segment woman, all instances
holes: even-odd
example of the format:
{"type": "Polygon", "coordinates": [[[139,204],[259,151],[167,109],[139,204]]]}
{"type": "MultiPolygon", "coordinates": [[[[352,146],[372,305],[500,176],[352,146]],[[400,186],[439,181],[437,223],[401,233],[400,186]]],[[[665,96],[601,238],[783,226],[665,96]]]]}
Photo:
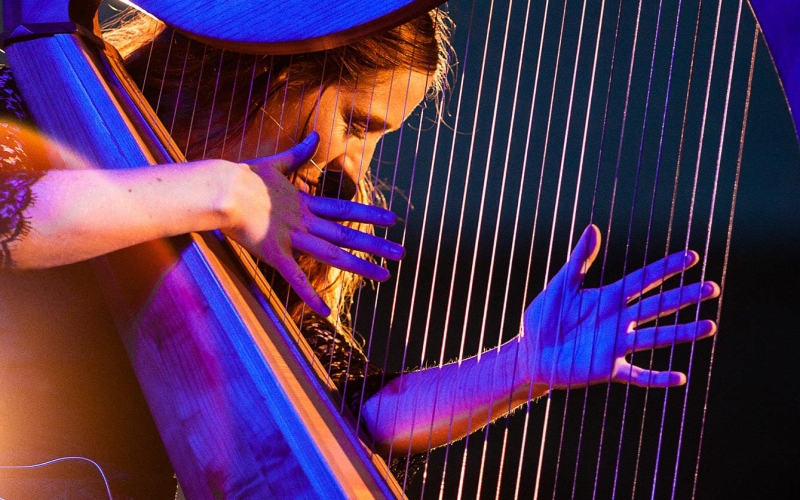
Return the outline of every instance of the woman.
{"type": "Polygon", "coordinates": [[[385,378],[366,362],[350,335],[348,307],[361,275],[371,279],[387,279],[388,273],[369,262],[367,254],[399,259],[403,249],[370,235],[371,225],[393,223],[393,216],[375,206],[368,170],[370,160],[382,135],[398,128],[426,96],[441,93],[447,69],[447,20],[439,10],[392,30],[340,49],[288,57],[254,57],[222,53],[190,42],[169,31],[130,22],[111,39],[127,41],[121,48],[134,79],[145,82],[144,92],[192,163],[184,167],[164,166],[119,173],[53,171],[43,175],[10,170],[6,183],[20,186],[14,228],[6,239],[7,260],[22,268],[55,265],[86,258],[149,239],[218,227],[277,270],[302,300],[291,300],[290,309],[324,363],[332,364],[332,376],[361,417],[380,451],[387,454],[393,448],[414,453],[457,439],[554,388],[578,387],[608,380],[663,387],[680,385],[686,378],[678,372],[656,372],[632,366],[624,359],[628,352],[714,334],[715,324],[704,321],[673,327],[633,330],[637,325],[719,294],[714,283],[696,284],[649,297],[632,308],[627,303],[699,261],[695,253],[673,255],[600,290],[581,290],[582,279],[599,251],[600,233],[593,225],[584,232],[569,261],[526,311],[523,332],[511,342],[463,362],[385,378]],[[347,192],[347,179],[356,186],[358,206],[309,195],[347,192]],[[213,86],[215,99],[196,109],[189,103],[213,86]],[[355,221],[355,229],[344,230],[327,219],[355,221]],[[88,192],[98,193],[76,208],[71,201],[88,192]],[[330,174],[343,180],[332,189],[323,185],[330,174]],[[362,259],[340,251],[340,245],[362,252],[362,259]],[[358,358],[352,372],[344,362],[352,355],[358,358]],[[145,43],[134,41],[130,31],[144,34],[145,43]],[[131,206],[154,209],[134,216],[131,206]],[[321,316],[304,314],[303,301],[321,316]],[[266,157],[243,165],[237,162],[250,157],[266,157]],[[293,254],[303,254],[299,269],[293,254]]]}

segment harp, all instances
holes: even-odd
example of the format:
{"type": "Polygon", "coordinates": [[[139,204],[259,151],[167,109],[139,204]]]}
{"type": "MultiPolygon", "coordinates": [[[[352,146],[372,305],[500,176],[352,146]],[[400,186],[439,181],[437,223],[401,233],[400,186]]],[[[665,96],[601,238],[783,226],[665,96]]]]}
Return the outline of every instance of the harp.
{"type": "MultiPolygon", "coordinates": [[[[435,494],[441,489],[446,497],[461,494],[468,496],[505,496],[517,493],[522,496],[530,496],[531,493],[544,496],[569,495],[571,491],[572,496],[583,496],[586,492],[593,492],[595,495],[605,496],[606,491],[627,496],[662,496],[662,494],[682,497],[693,493],[697,483],[691,479],[684,479],[697,470],[699,458],[696,461],[693,456],[699,456],[699,445],[701,439],[696,433],[692,434],[685,424],[678,423],[677,431],[668,429],[677,429],[661,424],[661,421],[680,422],[682,418],[682,412],[678,411],[678,415],[659,410],[659,408],[671,408],[676,405],[680,408],[685,397],[684,394],[672,389],[667,394],[645,391],[635,395],[635,388],[620,394],[619,388],[606,388],[605,393],[593,389],[584,393],[582,391],[570,391],[567,396],[555,396],[530,408],[524,418],[518,418],[505,426],[497,424],[484,434],[482,432],[469,438],[467,443],[436,451],[431,459],[422,484],[412,485],[412,488],[419,488],[409,490],[409,496],[420,496],[423,491],[426,496],[435,494]],[[590,425],[586,421],[598,416],[591,411],[599,411],[599,421],[603,422],[604,436],[592,435],[590,425]],[[607,415],[607,408],[627,407],[624,403],[630,401],[630,409],[627,414],[612,413],[611,416],[607,415]],[[683,449],[680,446],[667,453],[667,441],[683,440],[683,449]],[[505,448],[495,448],[485,442],[507,442],[512,443],[505,448]],[[628,454],[638,458],[633,465],[622,458],[624,449],[628,454]],[[539,420],[547,423],[543,428],[532,423],[530,428],[527,426],[527,421],[539,420]],[[649,424],[655,421],[658,425],[655,440],[649,424]],[[647,409],[647,419],[632,417],[631,415],[644,413],[643,409],[647,409]],[[581,429],[580,435],[576,435],[571,429],[581,429]],[[455,467],[446,466],[445,463],[457,462],[455,467]],[[520,443],[520,448],[514,448],[513,443],[520,443]],[[661,438],[660,432],[665,429],[664,438],[661,438]],[[480,474],[472,474],[473,470],[480,470],[480,474]],[[536,474],[527,474],[532,468],[536,474]],[[485,437],[491,434],[499,434],[499,436],[485,437]],[[625,425],[616,425],[618,422],[625,422],[625,425]],[[633,435],[635,439],[629,440],[628,436],[633,435]],[[602,402],[598,407],[597,398],[602,402]],[[681,437],[676,437],[674,434],[677,432],[681,437]],[[686,456],[691,456],[691,459],[686,459],[686,456]],[[687,433],[683,439],[683,432],[687,433]],[[573,408],[578,408],[576,413],[573,408]],[[643,397],[648,399],[641,401],[643,397]]],[[[367,349],[372,358],[388,357],[387,353],[404,352],[405,361],[390,359],[386,362],[399,364],[401,369],[407,365],[411,366],[427,363],[433,357],[439,362],[460,357],[463,343],[467,343],[466,352],[478,352],[497,343],[489,340],[483,341],[480,331],[507,332],[509,330],[515,333],[516,327],[491,323],[496,320],[481,311],[473,322],[489,324],[476,333],[470,330],[470,335],[461,338],[455,334],[455,347],[440,339],[420,340],[420,338],[407,342],[412,345],[411,351],[405,348],[407,332],[419,331],[419,318],[422,318],[422,331],[439,329],[447,332],[450,329],[468,331],[468,325],[466,323],[457,327],[438,325],[438,327],[430,327],[426,323],[436,323],[436,321],[444,321],[447,317],[470,317],[470,310],[448,309],[446,315],[439,316],[431,312],[431,306],[423,307],[421,312],[413,312],[408,304],[412,303],[432,303],[436,294],[433,284],[425,296],[422,291],[427,289],[417,281],[417,277],[424,269],[434,264],[421,258],[432,243],[435,248],[438,242],[457,241],[446,234],[438,239],[435,235],[432,241],[421,238],[418,246],[409,245],[409,258],[402,264],[402,268],[397,270],[397,284],[379,286],[374,293],[364,289],[363,296],[358,299],[360,304],[366,304],[356,312],[356,324],[361,325],[358,329],[365,332],[382,331],[392,333],[388,340],[368,339],[367,349]],[[365,327],[363,320],[366,317],[371,319],[374,315],[390,319],[390,325],[373,326],[371,321],[365,327]],[[394,299],[401,295],[402,290],[419,290],[420,296],[394,299]],[[387,295],[392,298],[388,302],[382,302],[387,295]],[[373,315],[372,310],[380,311],[373,315]]],[[[632,79],[625,71],[627,67],[634,68],[636,58],[627,55],[627,60],[621,55],[626,49],[622,47],[645,47],[645,43],[629,32],[628,39],[620,38],[624,42],[614,42],[613,29],[607,25],[602,29],[596,28],[594,32],[587,31],[583,42],[564,48],[563,60],[535,63],[536,68],[541,67],[541,82],[545,82],[547,78],[577,81],[576,75],[586,75],[587,65],[591,74],[591,64],[585,61],[592,61],[586,54],[591,54],[594,46],[586,41],[595,38],[598,47],[607,42],[609,36],[613,42],[606,46],[612,49],[619,47],[618,67],[622,67],[622,78],[610,70],[607,70],[606,79],[595,77],[592,81],[598,80],[598,85],[593,94],[584,93],[585,107],[593,109],[594,115],[583,114],[587,128],[592,122],[592,116],[597,116],[598,110],[605,106],[608,110],[614,107],[601,104],[600,108],[592,108],[589,95],[602,96],[596,98],[603,103],[616,99],[615,103],[631,103],[622,91],[622,95],[612,93],[601,86],[614,79],[632,79]],[[574,57],[575,67],[562,61],[570,61],[569,57],[574,57]]],[[[543,51],[547,43],[552,48],[556,46],[550,37],[559,32],[563,34],[571,29],[574,30],[572,33],[583,33],[581,26],[583,18],[581,7],[587,6],[581,2],[565,2],[564,4],[548,3],[531,7],[531,11],[525,11],[526,6],[520,4],[509,4],[508,11],[504,11],[501,6],[494,6],[488,12],[478,10],[476,15],[470,10],[481,6],[477,5],[474,7],[465,3],[451,7],[467,14],[464,22],[458,26],[470,26],[469,19],[486,18],[501,22],[497,26],[503,27],[513,24],[509,21],[505,25],[502,23],[503,13],[508,15],[508,20],[520,18],[528,20],[526,23],[520,24],[520,28],[529,25],[532,32],[526,35],[530,40],[534,40],[532,51],[525,53],[519,59],[521,63],[526,61],[537,61],[537,50],[541,47],[543,51]],[[528,17],[522,17],[521,11],[528,17]],[[538,44],[534,41],[539,38],[538,44]],[[547,24],[540,19],[545,19],[547,24]]],[[[665,43],[668,48],[670,44],[652,34],[653,27],[660,26],[664,33],[673,30],[683,36],[685,30],[692,33],[696,26],[702,26],[701,33],[716,33],[717,30],[706,30],[706,27],[715,25],[716,6],[727,8],[733,4],[734,11],[741,5],[735,2],[705,3],[701,11],[698,4],[692,7],[698,7],[694,14],[687,14],[690,9],[676,13],[674,5],[664,6],[664,14],[671,7],[675,21],[673,24],[642,24],[641,40],[645,39],[644,33],[650,32],[650,46],[644,52],[645,55],[636,55],[639,59],[652,57],[655,60],[657,55],[663,57],[657,48],[665,43]],[[712,23],[708,25],[699,23],[712,23]]],[[[545,161],[555,161],[555,171],[558,172],[560,164],[564,164],[565,155],[581,158],[581,151],[568,150],[567,146],[581,141],[583,129],[577,132],[578,140],[563,122],[550,126],[550,120],[544,122],[548,124],[547,129],[553,128],[555,137],[555,130],[560,128],[564,143],[549,152],[542,152],[530,155],[537,159],[529,161],[541,163],[538,172],[542,177],[542,182],[548,182],[554,165],[547,163],[547,170],[545,170],[545,161]]],[[[551,216],[552,229],[548,227],[536,242],[528,241],[529,250],[535,252],[539,263],[549,260],[547,256],[552,252],[560,251],[562,256],[568,247],[567,243],[571,239],[569,234],[558,233],[566,230],[557,221],[564,220],[564,215],[558,217],[551,216]],[[547,231],[556,234],[551,239],[547,231]]],[[[553,108],[564,95],[555,86],[541,83],[541,88],[545,88],[544,97],[537,96],[527,98],[539,107],[535,110],[529,107],[527,110],[533,116],[533,113],[558,116],[560,108],[563,117],[574,111],[577,115],[571,119],[579,123],[577,111],[572,107],[572,100],[564,99],[564,102],[569,102],[568,107],[553,108]]],[[[421,205],[434,205],[428,198],[425,188],[415,183],[410,178],[398,181],[399,191],[405,192],[411,200],[407,207],[399,199],[393,208],[406,215],[408,227],[420,226],[425,222],[415,219],[416,211],[411,210],[411,205],[417,200],[424,200],[421,205]]],[[[604,5],[602,12],[597,10],[601,7],[595,5],[587,17],[587,24],[589,19],[594,19],[594,22],[611,19],[611,26],[620,18],[622,25],[639,26],[632,18],[621,17],[641,6],[631,2],[604,5]]],[[[641,235],[627,228],[630,223],[641,216],[632,210],[623,221],[621,228],[617,226],[619,218],[612,218],[613,209],[604,213],[605,218],[594,214],[592,220],[604,220],[608,225],[603,229],[621,235],[618,240],[625,243],[640,241],[641,235]]],[[[468,137],[477,137],[486,125],[472,127],[472,124],[489,123],[492,131],[486,136],[495,137],[498,143],[505,139],[512,144],[513,137],[495,132],[495,123],[500,122],[490,117],[487,122],[483,122],[485,115],[468,116],[466,111],[454,126],[459,133],[467,123],[467,129],[472,129],[468,137]]],[[[594,163],[599,164],[603,158],[599,151],[618,149],[617,156],[610,160],[613,166],[625,163],[621,157],[623,149],[630,142],[633,144],[634,152],[628,153],[629,158],[634,158],[633,164],[639,155],[636,149],[640,142],[638,137],[625,143],[618,135],[605,146],[596,146],[594,163]]],[[[474,40],[480,40],[482,34],[487,41],[497,34],[501,27],[480,28],[476,22],[472,37],[474,45],[468,57],[462,56],[461,62],[463,68],[483,67],[480,62],[475,62],[474,54],[481,50],[475,50],[475,46],[483,48],[480,41],[474,42],[474,40]]],[[[708,368],[705,373],[695,365],[690,374],[690,387],[693,392],[686,391],[690,395],[698,393],[701,401],[709,389],[704,390],[697,387],[702,387],[710,378],[708,368]],[[697,374],[699,372],[700,376],[698,379],[697,374]]],[[[685,232],[680,239],[688,242],[690,234],[701,234],[700,240],[692,240],[691,247],[705,249],[704,256],[713,246],[704,236],[711,234],[711,230],[696,229],[692,232],[685,227],[681,230],[675,229],[677,235],[680,230],[685,232]]],[[[541,268],[537,274],[526,269],[526,265],[523,265],[521,270],[510,265],[504,271],[492,270],[492,275],[500,275],[505,272],[507,275],[523,276],[535,275],[546,276],[548,271],[541,268]]],[[[716,70],[713,78],[711,73],[705,73],[703,76],[695,76],[697,80],[710,86],[718,81],[724,82],[721,88],[726,88],[728,80],[724,70],[716,70]]],[[[475,302],[464,302],[464,304],[476,304],[472,306],[461,306],[462,308],[472,308],[472,315],[475,309],[497,309],[498,307],[487,292],[475,302]]],[[[739,31],[731,30],[741,35],[741,38],[728,38],[726,49],[729,57],[732,52],[744,50],[740,48],[745,46],[745,28],[738,28],[739,31]]],[[[707,259],[708,276],[718,280],[722,270],[714,270],[714,265],[720,266],[724,262],[724,252],[716,257],[707,259]]],[[[471,189],[483,192],[486,185],[490,196],[493,183],[487,183],[485,178],[481,174],[471,181],[471,189]]],[[[716,130],[718,151],[721,153],[728,150],[723,146],[728,143],[738,146],[739,140],[731,142],[727,135],[721,133],[719,125],[716,130]]],[[[431,270],[432,275],[459,276],[462,280],[472,280],[471,272],[460,274],[455,268],[449,270],[431,270]]],[[[426,157],[424,148],[416,153],[420,163],[440,164],[444,162],[432,152],[426,157]]],[[[489,170],[492,163],[487,154],[471,163],[479,172],[481,167],[486,167],[486,172],[503,172],[503,167],[500,170],[489,170]]],[[[795,86],[791,77],[792,66],[789,64],[781,72],[786,76],[784,82],[791,101],[795,86]]],[[[504,155],[500,153],[491,153],[493,146],[467,140],[468,150],[479,149],[483,146],[494,158],[501,158],[504,155]]],[[[488,284],[488,278],[475,273],[477,281],[469,288],[493,290],[494,288],[488,284]]],[[[442,135],[448,132],[439,132],[431,135],[441,138],[441,143],[450,146],[458,141],[457,135],[442,135]]],[[[702,169],[689,168],[689,177],[698,176],[698,186],[709,185],[700,179],[707,173],[705,166],[702,169]]],[[[695,364],[703,364],[699,360],[703,358],[707,360],[712,356],[707,352],[701,352],[704,348],[702,344],[697,345],[698,354],[691,358],[695,364]]],[[[487,262],[513,261],[513,258],[494,254],[490,244],[487,262]]],[[[637,257],[625,257],[625,263],[630,262],[637,267],[651,257],[646,255],[637,255],[637,257]]],[[[480,102],[479,108],[486,110],[493,110],[492,95],[487,95],[480,102]]],[[[454,224],[447,216],[444,209],[438,214],[441,222],[437,226],[448,227],[454,224]]],[[[751,48],[757,31],[751,20],[743,22],[749,30],[751,48]]],[[[648,12],[646,5],[643,12],[650,15],[641,19],[651,21],[661,13],[661,10],[652,10],[648,12]]],[[[515,125],[527,131],[524,134],[518,134],[517,137],[531,135],[525,122],[525,113],[519,112],[518,116],[524,117],[521,125],[515,125]]],[[[626,255],[624,246],[608,249],[608,255],[626,255]]],[[[487,239],[492,243],[509,239],[501,234],[497,240],[494,236],[481,236],[473,239],[487,239]]],[[[529,286],[523,283],[512,284],[520,289],[540,289],[543,283],[529,286]]],[[[608,276],[616,273],[619,278],[621,271],[614,264],[608,263],[608,276]]],[[[430,116],[430,110],[424,112],[419,116],[419,128],[425,129],[425,117],[430,116]]],[[[681,361],[681,354],[694,356],[694,350],[688,354],[679,348],[676,363],[688,363],[688,360],[681,361]]],[[[413,144],[417,150],[416,140],[409,140],[408,137],[412,133],[404,130],[406,138],[402,139],[405,145],[413,144]]],[[[658,241],[662,256],[666,247],[665,236],[658,240],[653,238],[652,241],[658,241]]],[[[721,19],[738,19],[737,15],[730,15],[730,10],[719,11],[724,14],[721,19]]],[[[704,40],[709,45],[705,48],[722,47],[722,41],[718,46],[700,36],[700,46],[704,40]]],[[[706,147],[704,157],[714,157],[714,147],[706,147]]],[[[555,208],[550,213],[557,214],[560,203],[551,198],[551,202],[555,208]]],[[[467,254],[488,252],[486,249],[470,248],[467,254]]],[[[428,185],[443,181],[434,178],[434,173],[429,174],[428,185]]],[[[558,182],[551,184],[549,191],[556,193],[559,185],[558,182]]],[[[502,82],[494,80],[498,90],[507,89],[502,82]]],[[[502,209],[496,208],[496,220],[502,220],[502,209]]],[[[565,224],[571,231],[578,225],[577,221],[565,224]]],[[[518,183],[521,187],[527,177],[522,177],[518,171],[518,183]]],[[[586,202],[576,194],[573,201],[577,204],[586,202]]],[[[729,186],[727,193],[729,204],[734,193],[729,186]]],[[[514,317],[518,312],[505,312],[500,316],[514,317]]],[[[718,120],[721,124],[736,122],[736,119],[718,120]]],[[[381,158],[389,158],[394,156],[388,149],[381,158]]],[[[591,205],[580,213],[594,213],[591,205]]],[[[645,113],[639,110],[638,121],[643,121],[645,113]]],[[[526,164],[527,157],[518,159],[518,165],[526,164]]],[[[725,134],[731,134],[735,127],[727,126],[725,134]]],[[[655,79],[645,73],[643,82],[655,79]]],[[[697,406],[697,400],[690,400],[687,406],[697,406]]],[[[426,176],[417,173],[415,179],[417,182],[426,176]]],[[[711,162],[714,165],[709,171],[715,172],[718,161],[711,162]]],[[[667,225],[668,231],[662,227],[664,234],[669,234],[672,226],[667,225]]],[[[694,147],[696,153],[698,146],[702,145],[702,141],[695,142],[694,147]]],[[[463,188],[463,196],[467,198],[469,188],[463,188]]],[[[783,13],[792,7],[787,3],[783,7],[783,13]]],[[[467,82],[465,86],[471,85],[467,78],[461,78],[460,82],[467,82]]],[[[727,221],[720,226],[715,220],[714,227],[726,227],[727,221]]],[[[739,58],[734,69],[743,67],[739,58]]],[[[678,100],[679,115],[684,101],[678,100]]],[[[548,212],[542,211],[541,218],[546,220],[548,212]]],[[[519,96],[509,101],[526,101],[519,96]]],[[[517,297],[516,301],[520,303],[520,308],[525,299],[517,297]]],[[[684,76],[688,75],[687,66],[682,67],[684,76]]],[[[642,126],[638,132],[644,135],[646,127],[642,126]]],[[[500,162],[503,165],[514,163],[512,160],[500,162]]],[[[378,176],[394,177],[377,171],[378,176]]],[[[706,193],[706,201],[712,198],[712,193],[706,193]]],[[[611,177],[617,179],[626,177],[624,174],[611,177]]],[[[449,196],[459,199],[462,193],[449,196]]],[[[407,237],[407,242],[416,239],[414,236],[407,237]]],[[[780,65],[783,56],[775,58],[780,65]]],[[[744,116],[744,111],[740,109],[738,117],[744,116]]],[[[651,189],[656,183],[650,178],[651,189]]],[[[498,204],[499,196],[494,198],[494,203],[498,204]]],[[[610,200],[605,198],[606,206],[610,205],[610,200]]],[[[403,450],[392,452],[396,454],[403,454],[403,450]]],[[[700,159],[696,159],[696,165],[702,164],[700,159]]],[[[642,238],[644,241],[651,241],[650,237],[642,238]]],[[[759,12],[758,3],[752,2],[759,12]]],[[[744,66],[751,61],[746,57],[744,66]]],[[[663,363],[664,360],[656,359],[656,363],[663,363]]],[[[613,123],[614,118],[609,118],[608,123],[613,123]]],[[[548,142],[554,143],[559,141],[549,139],[548,142]]],[[[462,239],[469,240],[469,236],[462,236],[462,239]]],[[[472,95],[481,95],[477,90],[472,95]]],[[[476,227],[480,227],[478,222],[473,222],[476,227]]],[[[396,237],[405,238],[405,233],[396,237]]],[[[616,120],[619,129],[619,115],[616,120]]],[[[520,146],[521,149],[526,150],[527,146],[520,146]]],[[[507,182],[508,185],[513,186],[514,182],[507,182]]],[[[505,305],[498,306],[505,311],[505,305]]],[[[546,142],[542,135],[539,140],[546,142]]],[[[724,242],[728,235],[721,237],[724,242]]],[[[487,70],[487,74],[491,73],[491,67],[487,70]]],[[[627,90],[631,89],[630,83],[627,85],[627,90]]],[[[554,263],[560,259],[553,257],[554,263]]],[[[465,111],[470,107],[464,104],[465,111]]],[[[742,131],[736,130],[734,136],[742,131]]],[[[747,88],[746,84],[738,89],[747,88]]],[[[644,99],[640,103],[650,102],[644,99]]],[[[628,119],[631,123],[635,120],[632,118],[628,119]]],[[[627,198],[625,204],[633,198],[627,198]]],[[[765,19],[764,26],[769,26],[765,19]]],[[[722,61],[723,56],[716,56],[722,61]]],[[[665,176],[672,181],[672,176],[665,176]]],[[[529,228],[534,224],[529,221],[529,228]]],[[[442,145],[438,146],[440,149],[445,149],[442,145]]],[[[446,250],[455,251],[452,247],[446,250]]],[[[498,150],[506,154],[506,150],[498,150]]],[[[499,79],[501,77],[497,75],[494,78],[499,79]]],[[[460,255],[458,252],[450,255],[460,255]]],[[[509,47],[513,46],[513,43],[509,43],[509,47]]],[[[662,110],[665,117],[666,110],[662,110]]],[[[623,206],[623,202],[616,202],[623,206]]],[[[453,185],[460,183],[457,180],[453,185]]],[[[447,258],[440,259],[446,262],[447,258]]],[[[724,320],[721,322],[724,329],[724,320]]],[[[742,10],[744,16],[746,9],[742,10]]],[[[431,215],[433,221],[436,217],[431,215]]],[[[554,37],[560,40],[562,37],[554,37]]],[[[610,53],[606,52],[606,58],[610,53]]],[[[468,92],[462,92],[466,96],[468,92]]],[[[651,115],[657,115],[654,111],[651,115]]],[[[540,225],[548,225],[540,222],[540,225]]],[[[526,296],[530,300],[531,295],[526,296]]],[[[614,192],[610,189],[607,192],[614,192]]]]}

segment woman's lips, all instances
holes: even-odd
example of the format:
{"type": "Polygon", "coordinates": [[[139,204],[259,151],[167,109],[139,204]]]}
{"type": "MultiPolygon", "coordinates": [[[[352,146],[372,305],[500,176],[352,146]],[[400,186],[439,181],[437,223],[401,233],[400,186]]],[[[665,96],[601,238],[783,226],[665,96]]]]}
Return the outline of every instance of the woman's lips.
{"type": "Polygon", "coordinates": [[[303,173],[297,173],[294,178],[294,183],[296,187],[311,195],[315,195],[346,200],[353,200],[357,193],[357,187],[354,181],[347,175],[339,171],[325,170],[322,174],[312,180],[303,173]]]}
{"type": "Polygon", "coordinates": [[[313,181],[304,175],[299,173],[295,174],[293,184],[299,189],[306,193],[311,195],[315,195],[318,189],[318,181],[316,180],[313,181]]]}

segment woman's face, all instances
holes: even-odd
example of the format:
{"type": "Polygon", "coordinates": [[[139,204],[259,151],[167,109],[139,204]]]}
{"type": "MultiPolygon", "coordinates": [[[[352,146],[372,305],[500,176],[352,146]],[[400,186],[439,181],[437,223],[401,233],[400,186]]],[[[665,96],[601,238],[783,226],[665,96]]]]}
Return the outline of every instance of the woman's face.
{"type": "Polygon", "coordinates": [[[290,148],[313,130],[317,131],[320,137],[319,147],[311,162],[299,168],[294,181],[298,188],[317,195],[323,169],[328,172],[342,173],[357,183],[365,176],[378,142],[384,134],[398,129],[424,98],[429,82],[427,74],[411,71],[382,71],[375,77],[363,78],[354,86],[327,87],[320,95],[314,88],[304,96],[297,95],[287,99],[285,105],[282,99],[274,99],[264,107],[265,118],[260,131],[260,142],[257,126],[246,140],[258,142],[258,156],[269,155],[290,148]]]}

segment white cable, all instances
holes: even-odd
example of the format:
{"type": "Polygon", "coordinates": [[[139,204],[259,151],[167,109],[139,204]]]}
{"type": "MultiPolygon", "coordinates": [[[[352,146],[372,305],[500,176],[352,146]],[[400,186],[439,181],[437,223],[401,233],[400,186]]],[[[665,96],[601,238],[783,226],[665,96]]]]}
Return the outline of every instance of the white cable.
{"type": "MultiPolygon", "coordinates": [[[[66,456],[35,464],[27,465],[0,465],[0,470],[27,469],[34,469],[70,460],[83,461],[92,464],[99,472],[102,478],[109,500],[113,500],[108,481],[104,472],[100,466],[94,461],[88,458],[77,456],[66,456]]],[[[1,496],[0,500],[4,500],[1,496]]]]}

